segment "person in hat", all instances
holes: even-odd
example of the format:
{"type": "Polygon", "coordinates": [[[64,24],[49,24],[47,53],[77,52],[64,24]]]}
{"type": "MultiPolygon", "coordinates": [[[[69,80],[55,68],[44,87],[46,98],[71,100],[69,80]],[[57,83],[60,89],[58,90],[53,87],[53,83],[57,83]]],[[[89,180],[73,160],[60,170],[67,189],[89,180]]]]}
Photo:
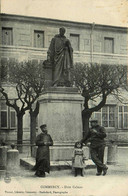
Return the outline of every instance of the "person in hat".
{"type": "Polygon", "coordinates": [[[92,161],[96,164],[97,168],[97,172],[96,175],[98,176],[102,174],[103,171],[103,175],[106,175],[108,168],[104,163],[104,157],[105,143],[104,139],[106,136],[106,132],[105,128],[100,126],[99,124],[98,126],[98,120],[94,119],[93,119],[89,122],[91,123],[91,127],[87,136],[87,138],[81,140],[81,142],[86,143],[90,142],[90,152],[92,161]]]}
{"type": "Polygon", "coordinates": [[[51,137],[47,132],[47,126],[48,125],[44,124],[40,126],[40,128],[42,132],[42,133],[39,134],[36,139],[36,146],[38,146],[36,156],[36,164],[33,169],[34,170],[36,170],[35,175],[39,177],[45,177],[45,172],[49,173],[50,171],[50,157],[49,146],[52,146],[53,145],[53,141],[51,137]]]}

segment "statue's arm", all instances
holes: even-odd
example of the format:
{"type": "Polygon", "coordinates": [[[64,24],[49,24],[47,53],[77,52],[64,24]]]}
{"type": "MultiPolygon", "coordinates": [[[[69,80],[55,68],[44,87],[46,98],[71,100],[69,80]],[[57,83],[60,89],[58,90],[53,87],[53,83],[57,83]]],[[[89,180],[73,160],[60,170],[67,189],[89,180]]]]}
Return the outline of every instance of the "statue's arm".
{"type": "Polygon", "coordinates": [[[55,44],[55,38],[52,38],[49,48],[47,52],[47,60],[51,60],[49,61],[53,62],[54,58],[55,44]]]}

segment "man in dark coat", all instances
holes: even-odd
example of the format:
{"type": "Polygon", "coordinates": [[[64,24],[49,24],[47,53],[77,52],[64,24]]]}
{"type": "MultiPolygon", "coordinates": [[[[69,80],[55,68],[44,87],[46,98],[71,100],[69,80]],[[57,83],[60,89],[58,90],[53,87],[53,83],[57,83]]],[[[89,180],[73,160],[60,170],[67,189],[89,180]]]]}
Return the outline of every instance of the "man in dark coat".
{"type": "Polygon", "coordinates": [[[72,49],[70,41],[64,36],[65,32],[66,31],[64,27],[61,27],[59,30],[59,34],[55,35],[54,38],[52,38],[47,54],[47,58],[50,62],[53,67],[53,86],[61,86],[61,85],[69,82],[70,80],[70,68],[74,67],[73,66],[73,49],[72,49]]]}
{"type": "Polygon", "coordinates": [[[106,133],[105,128],[98,125],[98,121],[96,120],[91,120],[91,127],[88,134],[87,138],[81,140],[81,142],[86,143],[90,142],[90,152],[92,161],[96,164],[97,168],[97,172],[96,175],[98,176],[102,174],[103,171],[103,175],[106,175],[108,167],[103,163],[104,156],[105,144],[104,138],[106,137],[106,133]]]}
{"type": "Polygon", "coordinates": [[[43,132],[39,134],[36,139],[36,146],[38,146],[36,157],[36,163],[35,168],[36,172],[35,175],[41,177],[45,177],[45,172],[49,173],[50,171],[50,157],[49,146],[52,146],[53,145],[53,141],[50,135],[48,134],[47,133],[47,128],[46,124],[42,125],[40,127],[42,131],[43,132]]]}

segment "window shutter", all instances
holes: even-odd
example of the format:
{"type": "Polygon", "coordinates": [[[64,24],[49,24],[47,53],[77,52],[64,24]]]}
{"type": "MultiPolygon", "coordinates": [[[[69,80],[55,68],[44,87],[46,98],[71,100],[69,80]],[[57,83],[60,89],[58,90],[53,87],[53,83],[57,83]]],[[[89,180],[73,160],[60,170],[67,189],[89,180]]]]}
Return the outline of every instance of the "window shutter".
{"type": "Polygon", "coordinates": [[[77,34],[70,34],[70,39],[72,47],[74,51],[78,51],[79,49],[79,35],[77,34]]]}
{"type": "Polygon", "coordinates": [[[2,44],[5,45],[13,45],[13,41],[12,28],[2,28],[2,44]]]}
{"type": "Polygon", "coordinates": [[[41,48],[45,47],[44,46],[44,32],[42,31],[34,31],[34,47],[41,48]]]}
{"type": "Polygon", "coordinates": [[[114,39],[113,38],[109,38],[105,37],[104,40],[104,52],[107,53],[114,53],[114,39]]]}

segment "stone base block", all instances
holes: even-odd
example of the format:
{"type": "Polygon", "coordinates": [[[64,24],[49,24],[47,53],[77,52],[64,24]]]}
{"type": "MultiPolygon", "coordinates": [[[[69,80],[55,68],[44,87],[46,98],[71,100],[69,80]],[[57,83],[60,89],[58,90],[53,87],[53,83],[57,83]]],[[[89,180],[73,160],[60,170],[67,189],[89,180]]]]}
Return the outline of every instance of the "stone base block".
{"type": "Polygon", "coordinates": [[[7,169],[9,170],[13,170],[18,168],[20,164],[19,163],[19,151],[14,149],[10,150],[8,150],[7,155],[7,169]]]}
{"type": "Polygon", "coordinates": [[[117,164],[117,149],[118,151],[117,145],[110,145],[109,147],[108,145],[108,150],[107,159],[107,163],[108,165],[112,165],[117,164]]]}
{"type": "MultiPolygon", "coordinates": [[[[50,147],[50,160],[53,161],[64,161],[68,160],[66,161],[72,160],[73,153],[74,147],[72,146],[56,146],[54,147],[50,147]]],[[[89,159],[89,149],[88,147],[84,147],[84,153],[86,157],[86,159],[89,159]]],[[[36,155],[37,147],[34,147],[33,150],[32,157],[36,158],[36,155]]]]}
{"type": "MultiPolygon", "coordinates": [[[[66,87],[56,87],[50,88],[45,90],[42,94],[39,99],[40,104],[39,119],[39,126],[43,124],[47,124],[48,132],[51,136],[53,140],[54,143],[73,143],[73,144],[77,141],[81,140],[83,136],[82,123],[81,110],[82,112],[83,97],[78,93],[76,88],[66,87]]],[[[42,132],[40,131],[40,129],[38,133],[42,132]]]]}

